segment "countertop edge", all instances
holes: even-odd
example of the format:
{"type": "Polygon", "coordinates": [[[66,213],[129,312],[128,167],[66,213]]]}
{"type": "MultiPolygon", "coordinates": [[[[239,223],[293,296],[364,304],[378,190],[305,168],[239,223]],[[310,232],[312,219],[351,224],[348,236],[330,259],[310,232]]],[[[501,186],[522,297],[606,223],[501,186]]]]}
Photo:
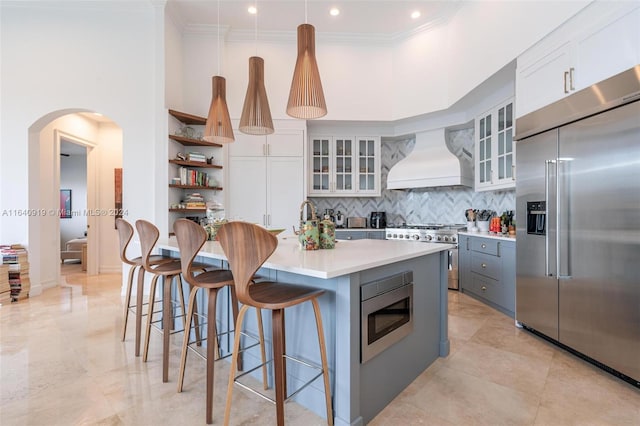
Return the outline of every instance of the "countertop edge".
{"type": "Polygon", "coordinates": [[[479,237],[492,239],[496,239],[505,241],[509,241],[516,242],[516,236],[510,236],[500,235],[493,233],[487,232],[483,232],[477,231],[479,232],[465,231],[459,231],[458,234],[461,235],[466,235],[474,237],[479,237]]]}

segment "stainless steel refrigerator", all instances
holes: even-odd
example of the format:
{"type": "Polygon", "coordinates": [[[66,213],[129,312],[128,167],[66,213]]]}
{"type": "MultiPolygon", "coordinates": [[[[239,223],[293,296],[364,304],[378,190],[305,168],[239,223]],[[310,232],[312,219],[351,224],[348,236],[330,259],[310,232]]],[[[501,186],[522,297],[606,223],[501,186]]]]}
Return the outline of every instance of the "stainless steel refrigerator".
{"type": "Polygon", "coordinates": [[[516,246],[517,250],[516,319],[520,324],[586,356],[591,361],[640,387],[640,65],[627,71],[517,120],[516,246]]]}

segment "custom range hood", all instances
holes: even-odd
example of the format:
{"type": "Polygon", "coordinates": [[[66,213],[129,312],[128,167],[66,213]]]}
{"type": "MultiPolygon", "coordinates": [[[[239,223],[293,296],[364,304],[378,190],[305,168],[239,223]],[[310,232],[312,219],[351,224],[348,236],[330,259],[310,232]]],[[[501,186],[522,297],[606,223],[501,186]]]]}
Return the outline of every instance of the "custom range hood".
{"type": "Polygon", "coordinates": [[[462,162],[448,149],[446,141],[446,129],[440,129],[416,133],[415,147],[408,155],[393,166],[388,173],[387,182],[387,189],[393,189],[424,188],[446,186],[473,186],[473,170],[462,162]]]}

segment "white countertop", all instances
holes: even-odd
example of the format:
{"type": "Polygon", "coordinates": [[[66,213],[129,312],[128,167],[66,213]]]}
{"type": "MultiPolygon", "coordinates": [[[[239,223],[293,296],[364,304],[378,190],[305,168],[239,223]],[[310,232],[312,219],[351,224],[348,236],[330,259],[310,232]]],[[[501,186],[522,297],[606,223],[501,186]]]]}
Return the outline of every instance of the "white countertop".
{"type": "Polygon", "coordinates": [[[458,234],[462,235],[466,235],[475,237],[479,237],[509,241],[515,241],[516,239],[515,235],[508,235],[498,234],[487,232],[475,231],[477,232],[467,231],[459,231],[458,234]]]}
{"type": "MultiPolygon", "coordinates": [[[[280,236],[277,249],[263,265],[266,268],[294,273],[318,278],[327,279],[365,270],[454,248],[454,245],[449,244],[386,240],[340,240],[336,245],[336,249],[309,251],[300,250],[297,237],[293,236],[280,236]]],[[[215,241],[207,241],[199,254],[204,257],[227,260],[219,243],[215,241]]],[[[178,251],[178,246],[175,237],[158,240],[156,248],[178,251]]]]}

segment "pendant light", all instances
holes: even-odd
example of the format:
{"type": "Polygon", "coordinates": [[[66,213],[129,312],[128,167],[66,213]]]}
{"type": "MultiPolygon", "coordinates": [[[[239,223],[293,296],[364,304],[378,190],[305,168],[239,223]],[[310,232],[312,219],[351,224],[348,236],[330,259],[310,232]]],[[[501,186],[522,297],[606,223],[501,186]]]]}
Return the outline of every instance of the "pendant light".
{"type": "Polygon", "coordinates": [[[225,78],[220,76],[220,37],[219,0],[217,1],[217,49],[218,75],[212,77],[212,98],[206,122],[203,138],[206,142],[221,143],[230,143],[235,141],[229,113],[226,101],[226,82],[225,78]]]}
{"type": "Polygon", "coordinates": [[[265,135],[274,133],[274,128],[265,87],[264,82],[264,60],[257,56],[257,11],[255,15],[255,30],[256,56],[249,57],[249,80],[239,126],[239,130],[243,133],[253,135],[265,135]]]}
{"type": "Polygon", "coordinates": [[[294,71],[287,107],[287,114],[295,118],[306,119],[311,119],[323,117],[327,114],[327,110],[317,63],[315,55],[315,28],[311,25],[307,23],[307,1],[305,0],[305,24],[299,25],[297,29],[297,40],[298,54],[294,71]]]}

